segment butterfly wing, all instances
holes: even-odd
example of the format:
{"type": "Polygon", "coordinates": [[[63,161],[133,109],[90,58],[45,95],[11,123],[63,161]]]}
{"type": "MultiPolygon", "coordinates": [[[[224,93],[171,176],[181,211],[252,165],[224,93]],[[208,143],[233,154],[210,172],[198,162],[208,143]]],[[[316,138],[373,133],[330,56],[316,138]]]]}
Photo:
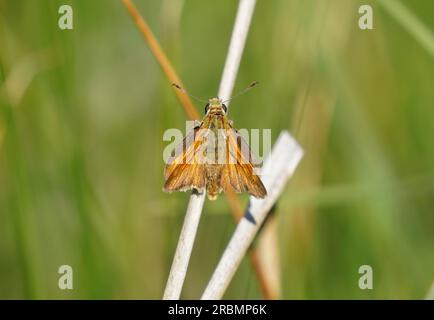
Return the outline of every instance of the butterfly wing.
{"type": "Polygon", "coordinates": [[[252,162],[252,156],[248,144],[236,130],[228,123],[227,129],[225,130],[227,139],[226,146],[227,150],[226,157],[227,157],[222,176],[221,176],[223,188],[225,191],[232,190],[238,193],[245,191],[258,198],[263,198],[268,194],[259,176],[254,173],[254,168],[252,162]]]}
{"type": "Polygon", "coordinates": [[[165,167],[164,174],[166,180],[163,190],[167,192],[178,191],[186,191],[194,188],[200,192],[203,192],[205,185],[205,169],[203,163],[198,159],[201,155],[200,150],[203,143],[206,130],[201,130],[201,126],[197,126],[184,138],[183,142],[176,147],[174,152],[168,161],[165,167]]]}

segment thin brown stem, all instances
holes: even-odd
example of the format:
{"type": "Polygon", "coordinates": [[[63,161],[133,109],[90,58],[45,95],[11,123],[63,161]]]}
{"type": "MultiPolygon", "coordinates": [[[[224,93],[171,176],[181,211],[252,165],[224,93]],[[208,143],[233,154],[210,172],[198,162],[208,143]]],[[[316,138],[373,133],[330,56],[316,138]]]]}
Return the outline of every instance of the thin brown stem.
{"type": "MultiPolygon", "coordinates": [[[[142,17],[133,3],[129,0],[122,0],[124,5],[134,20],[138,29],[139,29],[154,55],[163,71],[166,75],[170,83],[176,83],[182,86],[182,82],[177,74],[163,50],[146,22],[142,17]]],[[[184,109],[190,119],[195,120],[200,119],[200,116],[190,99],[184,92],[178,90],[174,90],[184,109]]]]}

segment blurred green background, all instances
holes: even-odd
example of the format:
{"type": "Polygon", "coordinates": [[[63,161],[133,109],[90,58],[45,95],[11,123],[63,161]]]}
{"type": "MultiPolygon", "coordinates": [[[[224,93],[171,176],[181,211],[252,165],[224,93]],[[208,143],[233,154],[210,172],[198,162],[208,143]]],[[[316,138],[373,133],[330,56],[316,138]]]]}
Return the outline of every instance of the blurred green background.
{"type": "MultiPolygon", "coordinates": [[[[315,0],[260,0],[257,4],[235,91],[258,79],[261,86],[233,102],[229,115],[238,128],[271,128],[273,142],[281,130],[289,129],[306,151],[304,159],[277,206],[274,250],[278,253],[277,273],[283,299],[421,299],[426,295],[434,277],[434,1],[424,0],[399,1],[315,0]],[[366,3],[374,8],[374,31],[358,29],[358,7],[366,3]],[[359,290],[359,265],[371,265],[374,272],[374,290],[359,290]]],[[[144,40],[120,1],[0,0],[0,298],[158,299],[162,296],[188,200],[186,193],[163,194],[163,131],[175,127],[184,131],[186,116],[144,40]],[[60,30],[57,25],[59,5],[71,4],[74,11],[74,30],[60,30]],[[74,290],[59,290],[57,269],[66,263],[74,269],[74,290]]],[[[168,0],[158,1],[134,1],[176,68],[188,90],[199,96],[213,96],[217,91],[237,7],[237,1],[168,0]]],[[[206,202],[182,298],[199,298],[235,227],[227,202],[222,196],[215,203],[206,202]]],[[[248,260],[244,260],[226,294],[225,298],[261,298],[258,282],[248,260]]],[[[241,195],[243,205],[248,197],[241,195]]]]}

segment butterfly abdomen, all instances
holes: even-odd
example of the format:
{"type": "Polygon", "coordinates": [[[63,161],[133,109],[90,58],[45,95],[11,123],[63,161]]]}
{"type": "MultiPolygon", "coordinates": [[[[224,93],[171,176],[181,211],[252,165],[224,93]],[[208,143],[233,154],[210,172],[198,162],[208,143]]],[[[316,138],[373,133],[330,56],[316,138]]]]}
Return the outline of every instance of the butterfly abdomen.
{"type": "Polygon", "coordinates": [[[223,167],[224,166],[213,164],[209,165],[206,165],[206,186],[208,197],[211,200],[215,200],[220,192],[222,191],[221,188],[220,184],[221,174],[223,167]]]}

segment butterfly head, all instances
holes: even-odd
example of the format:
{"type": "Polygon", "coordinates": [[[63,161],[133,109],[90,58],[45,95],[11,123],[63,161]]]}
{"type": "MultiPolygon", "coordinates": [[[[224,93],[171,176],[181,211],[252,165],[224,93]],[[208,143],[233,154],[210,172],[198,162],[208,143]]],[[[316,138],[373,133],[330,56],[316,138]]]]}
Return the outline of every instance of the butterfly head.
{"type": "Polygon", "coordinates": [[[222,101],[220,98],[210,98],[208,102],[205,107],[205,113],[206,115],[210,114],[215,115],[225,115],[227,112],[227,107],[222,101]]]}

